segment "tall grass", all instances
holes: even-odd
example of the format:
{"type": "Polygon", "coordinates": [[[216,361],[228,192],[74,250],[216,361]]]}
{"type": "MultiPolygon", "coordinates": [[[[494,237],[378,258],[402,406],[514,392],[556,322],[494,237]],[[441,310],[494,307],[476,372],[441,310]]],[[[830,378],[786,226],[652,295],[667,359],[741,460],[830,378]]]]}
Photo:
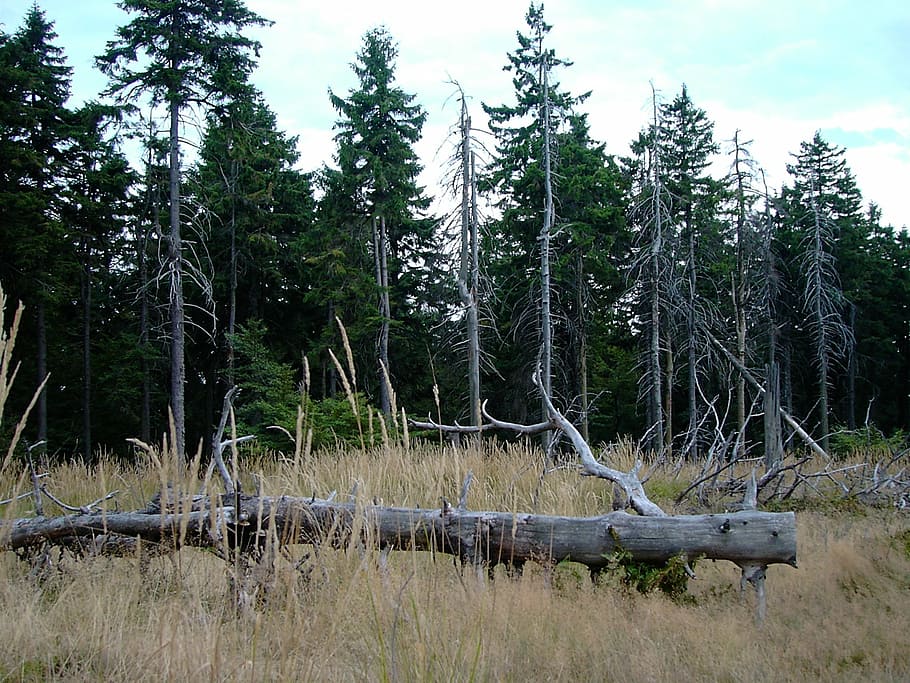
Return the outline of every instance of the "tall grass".
{"type": "MultiPolygon", "coordinates": [[[[21,303],[18,305],[8,329],[5,317],[7,300],[3,289],[0,285],[0,429],[3,425],[5,405],[19,370],[19,364],[13,362],[13,353],[24,307],[21,303]]],[[[6,470],[12,460],[29,416],[46,384],[48,378],[46,376],[35,392],[30,402],[16,424],[8,444],[0,444],[6,447],[5,455],[0,449],[0,473],[6,470]]]]}
{"type": "MultiPolygon", "coordinates": [[[[754,625],[752,596],[739,600],[737,567],[723,562],[697,565],[699,579],[690,585],[695,604],[680,605],[660,596],[632,595],[611,581],[597,586],[571,562],[550,571],[533,566],[517,579],[498,571],[493,579],[457,567],[450,557],[402,551],[381,559],[378,552],[355,547],[340,550],[297,548],[279,564],[275,585],[264,605],[242,617],[233,608],[225,564],[210,553],[184,548],[175,561],[155,557],[145,575],[134,558],[66,561],[40,582],[11,552],[0,555],[0,680],[158,680],[455,681],[608,680],[655,681],[907,680],[910,675],[910,531],[905,513],[870,509],[863,513],[803,512],[798,515],[800,569],[773,565],[768,571],[768,617],[762,628],[754,625]],[[295,566],[307,551],[311,556],[298,570],[295,566]]],[[[321,451],[305,459],[245,458],[242,470],[260,474],[263,494],[325,495],[335,489],[342,498],[355,488],[358,500],[435,508],[443,497],[455,501],[467,471],[476,475],[467,500],[471,509],[535,510],[550,514],[596,515],[611,508],[610,487],[567,468],[541,474],[540,452],[522,445],[474,447],[465,450],[437,447],[383,447],[367,451],[321,451]]],[[[111,488],[121,488],[120,509],[140,508],[172,473],[168,460],[149,457],[130,469],[105,460],[92,467],[71,462],[51,471],[51,486],[69,500],[94,500],[111,488]]],[[[649,485],[673,498],[674,479],[655,470],[649,485]]],[[[0,493],[16,488],[17,472],[0,476],[0,493]]],[[[14,514],[28,514],[29,500],[24,500],[14,514]]]]}

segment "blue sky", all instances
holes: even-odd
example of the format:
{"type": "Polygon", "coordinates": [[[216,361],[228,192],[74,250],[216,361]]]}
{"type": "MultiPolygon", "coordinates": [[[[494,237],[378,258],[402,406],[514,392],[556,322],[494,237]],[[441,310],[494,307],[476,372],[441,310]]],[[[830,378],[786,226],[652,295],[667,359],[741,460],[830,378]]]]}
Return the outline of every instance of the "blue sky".
{"type": "MultiPolygon", "coordinates": [[[[544,3],[552,48],[575,64],[557,74],[563,87],[574,93],[593,91],[585,105],[595,138],[606,142],[608,151],[621,155],[648,119],[651,81],[664,99],[671,99],[685,82],[692,100],[715,122],[715,136],[722,148],[739,128],[773,187],[787,181],[786,165],[801,144],[819,130],[828,141],[847,148],[847,160],[866,199],[882,206],[885,221],[901,227],[910,224],[910,206],[906,200],[910,165],[910,3],[885,0],[850,1],[846,0],[560,0],[544,3]]],[[[501,104],[512,100],[510,76],[502,71],[507,52],[516,49],[515,31],[523,29],[527,0],[461,0],[457,3],[401,1],[248,0],[248,7],[277,23],[256,33],[264,46],[255,79],[286,132],[300,137],[301,166],[310,170],[332,160],[334,115],[326,90],[344,94],[355,84],[350,68],[366,30],[383,23],[399,43],[398,82],[403,89],[416,94],[429,115],[418,150],[427,168],[426,183],[434,184],[447,153],[446,134],[458,115],[449,80],[457,78],[473,101],[475,123],[481,118],[479,103],[501,104]]],[[[111,0],[44,0],[38,3],[53,22],[74,73],[74,99],[94,98],[105,82],[91,64],[126,16],[111,0]]],[[[0,0],[0,22],[8,33],[17,29],[32,0],[0,0]]]]}

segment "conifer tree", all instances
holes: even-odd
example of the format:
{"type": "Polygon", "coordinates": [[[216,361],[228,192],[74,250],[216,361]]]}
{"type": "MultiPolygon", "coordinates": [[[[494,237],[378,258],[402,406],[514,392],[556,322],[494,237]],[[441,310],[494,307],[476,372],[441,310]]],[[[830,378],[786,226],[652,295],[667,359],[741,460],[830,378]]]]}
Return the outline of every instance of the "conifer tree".
{"type": "Polygon", "coordinates": [[[330,90],[330,100],[340,117],[336,124],[337,162],[341,175],[333,178],[334,200],[348,203],[347,216],[341,216],[350,239],[349,248],[359,252],[354,261],[368,253],[374,270],[379,326],[376,353],[380,362],[376,375],[381,407],[386,414],[391,409],[386,374],[396,375],[390,355],[420,348],[420,340],[425,337],[425,324],[421,321],[428,302],[425,297],[434,274],[429,262],[436,256],[431,241],[434,223],[426,214],[431,201],[417,181],[421,167],[413,145],[420,140],[427,113],[414,102],[415,97],[396,85],[397,45],[384,26],[368,31],[352,68],[358,79],[358,86],[350,90],[347,97],[341,97],[330,90]]]}
{"type": "Polygon", "coordinates": [[[516,420],[528,420],[526,398],[530,392],[529,381],[530,369],[540,361],[544,392],[552,393],[552,361],[554,354],[552,301],[554,295],[551,254],[552,231],[557,218],[558,191],[554,180],[560,173],[556,147],[557,135],[576,106],[584,101],[588,95],[573,96],[562,90],[554,76],[556,68],[571,66],[571,62],[558,58],[553,49],[544,46],[551,27],[544,19],[543,5],[531,3],[525,17],[529,34],[517,33],[519,47],[510,54],[504,70],[513,74],[515,103],[496,106],[484,103],[483,107],[496,140],[496,155],[491,164],[484,189],[498,197],[497,205],[502,213],[485,253],[490,262],[489,269],[499,293],[497,323],[510,331],[501,336],[515,345],[504,350],[507,382],[515,388],[517,394],[507,399],[517,411],[516,420]],[[540,283],[527,290],[527,283],[540,283]]]}
{"type": "MultiPolygon", "coordinates": [[[[839,245],[846,241],[853,249],[862,248],[861,196],[844,158],[844,151],[826,142],[817,131],[811,141],[801,143],[800,150],[795,156],[795,163],[787,166],[794,186],[784,188],[783,197],[787,213],[786,220],[793,257],[791,276],[796,276],[800,298],[797,310],[802,313],[812,349],[809,358],[816,370],[816,379],[820,440],[825,451],[829,448],[831,403],[829,399],[833,364],[839,362],[846,365],[853,351],[854,337],[847,317],[848,301],[844,294],[841,275],[842,257],[848,256],[839,245]]],[[[799,319],[792,321],[795,331],[803,328],[799,319]]]]}
{"type": "MultiPolygon", "coordinates": [[[[63,50],[54,43],[57,35],[42,10],[35,5],[29,9],[20,28],[0,44],[0,67],[5,85],[0,112],[0,238],[4,253],[0,265],[0,278],[12,300],[21,300],[34,315],[35,367],[39,385],[48,374],[49,325],[55,321],[54,307],[64,300],[64,284],[59,277],[66,269],[65,230],[59,219],[63,193],[64,173],[71,145],[72,131],[71,113],[65,106],[70,93],[71,68],[67,66],[63,50]]],[[[36,409],[37,441],[46,441],[48,437],[48,388],[40,393],[36,409]]]]}
{"type": "Polygon", "coordinates": [[[191,105],[205,106],[229,100],[247,89],[247,77],[255,65],[253,57],[259,50],[259,43],[241,34],[245,28],[266,25],[266,21],[246,8],[242,0],[186,0],[164,3],[151,0],[121,0],[117,6],[132,16],[128,23],[118,28],[116,38],[108,42],[106,51],[96,59],[97,66],[111,79],[106,93],[117,96],[121,102],[132,103],[137,92],[149,91],[154,102],[166,105],[169,121],[169,231],[167,241],[167,267],[170,277],[171,408],[174,416],[175,448],[181,460],[185,457],[186,428],[185,419],[185,341],[184,278],[186,267],[181,234],[180,158],[181,140],[181,114],[191,105]]]}
{"type": "MultiPolygon", "coordinates": [[[[661,125],[658,130],[658,143],[662,149],[662,170],[664,182],[671,199],[670,217],[677,230],[677,263],[682,264],[684,275],[677,294],[682,314],[682,345],[686,353],[688,422],[684,454],[697,459],[699,452],[700,399],[699,394],[699,366],[703,350],[707,345],[698,331],[708,315],[698,282],[707,276],[711,264],[720,261],[720,242],[716,216],[720,185],[706,173],[712,156],[719,150],[713,139],[713,124],[702,109],[696,108],[684,84],[681,93],[661,108],[661,125]]],[[[716,287],[706,287],[708,292],[716,291],[716,287]]]]}
{"type": "Polygon", "coordinates": [[[90,460],[94,451],[92,409],[94,398],[92,378],[93,332],[97,331],[96,318],[101,317],[108,323],[118,316],[115,311],[106,311],[98,317],[99,304],[108,305],[115,286],[112,270],[115,263],[123,257],[124,248],[122,243],[129,211],[128,194],[133,178],[127,160],[116,148],[114,142],[106,137],[105,130],[109,123],[117,119],[119,113],[116,109],[90,102],[74,113],[74,131],[61,216],[78,263],[79,297],[81,302],[82,388],[81,410],[82,414],[82,448],[85,459],[90,460]]]}
{"type": "MultiPolygon", "coordinates": [[[[297,139],[278,130],[276,117],[256,91],[210,111],[198,161],[187,182],[189,194],[211,215],[207,246],[213,267],[213,294],[219,319],[227,322],[222,325],[223,339],[219,338],[224,350],[212,364],[209,383],[217,385],[220,372],[228,388],[234,385],[235,347],[240,325],[252,330],[253,320],[261,324],[263,343],[270,343],[272,353],[280,360],[296,364],[300,349],[307,341],[307,308],[301,305],[303,291],[297,254],[300,240],[313,222],[313,203],[309,176],[294,169],[297,139]]],[[[238,410],[251,393],[246,391],[238,397],[238,410]]]]}

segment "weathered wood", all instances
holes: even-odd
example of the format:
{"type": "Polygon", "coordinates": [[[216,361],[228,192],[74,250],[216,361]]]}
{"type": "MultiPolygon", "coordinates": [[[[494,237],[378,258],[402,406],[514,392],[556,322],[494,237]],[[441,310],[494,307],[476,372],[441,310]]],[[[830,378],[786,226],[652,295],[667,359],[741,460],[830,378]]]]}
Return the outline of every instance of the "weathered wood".
{"type": "Polygon", "coordinates": [[[157,514],[143,511],[127,513],[85,514],[61,517],[20,519],[0,524],[0,548],[11,550],[41,543],[71,543],[74,537],[119,534],[158,544],[221,548],[225,545],[251,549],[269,537],[272,530],[281,544],[317,543],[343,547],[351,542],[355,528],[364,545],[385,549],[432,551],[454,555],[469,564],[519,564],[529,560],[549,563],[570,559],[595,569],[608,565],[608,556],[620,547],[638,561],[661,563],[675,556],[728,560],[743,566],[763,566],[780,563],[796,566],[795,514],[751,511],[723,514],[650,517],[619,512],[586,518],[489,511],[469,511],[446,504],[442,509],[430,509],[369,506],[293,497],[264,497],[242,496],[238,505],[179,513],[157,514]]]}

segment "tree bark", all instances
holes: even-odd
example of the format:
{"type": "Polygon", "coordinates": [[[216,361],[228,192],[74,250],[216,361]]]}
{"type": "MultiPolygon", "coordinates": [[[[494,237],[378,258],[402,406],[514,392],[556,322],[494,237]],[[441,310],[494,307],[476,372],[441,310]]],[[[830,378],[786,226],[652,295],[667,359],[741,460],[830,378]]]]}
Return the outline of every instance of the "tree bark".
{"type": "Polygon", "coordinates": [[[87,244],[83,244],[83,260],[81,277],[82,319],[82,420],[83,442],[83,455],[87,463],[91,460],[92,453],[91,412],[92,381],[91,374],[91,335],[92,285],[90,260],[91,256],[91,249],[87,244]]]}
{"type": "Polygon", "coordinates": [[[391,414],[391,401],[389,386],[391,381],[388,350],[389,346],[389,331],[391,315],[389,293],[388,267],[387,262],[388,239],[385,218],[373,216],[373,235],[374,255],[377,287],[379,292],[379,305],[380,329],[377,344],[377,351],[379,363],[378,375],[379,383],[380,404],[383,415],[388,418],[391,414]]]}
{"type": "MultiPolygon", "coordinates": [[[[148,232],[141,224],[137,229],[137,255],[139,266],[140,325],[139,336],[139,342],[141,358],[142,392],[140,415],[140,438],[145,443],[149,443],[151,435],[151,380],[149,332],[150,325],[148,293],[148,275],[147,254],[148,232]]],[[[153,209],[155,213],[155,225],[158,226],[158,210],[157,206],[153,209]]]]}
{"type": "Polygon", "coordinates": [[[576,253],[576,287],[578,318],[578,357],[579,395],[581,407],[581,433],[585,441],[589,441],[589,414],[588,376],[587,325],[584,303],[584,290],[585,284],[582,252],[579,249],[576,253]]]}
{"type": "Polygon", "coordinates": [[[476,202],[474,176],[474,158],[471,149],[471,119],[467,108],[465,94],[458,87],[461,94],[461,118],[460,122],[461,134],[461,178],[462,182],[461,213],[461,244],[458,283],[459,295],[465,310],[467,348],[468,352],[468,382],[471,424],[478,427],[482,422],[480,391],[480,359],[478,301],[478,276],[476,222],[476,202]]]}
{"type": "MultiPolygon", "coordinates": [[[[765,439],[764,450],[765,465],[767,470],[771,471],[778,467],[783,458],[783,444],[781,428],[780,405],[780,391],[779,368],[775,361],[767,366],[767,376],[764,397],[764,435],[765,439]]],[[[741,379],[746,379],[740,374],[741,379]]]]}
{"type": "Polygon", "coordinates": [[[687,446],[684,455],[691,460],[699,460],[699,406],[697,386],[698,380],[698,352],[696,338],[696,291],[697,281],[695,263],[696,254],[695,241],[695,226],[691,214],[691,205],[687,210],[686,224],[687,240],[687,254],[686,275],[688,286],[686,312],[686,332],[687,336],[686,349],[687,354],[688,404],[688,411],[687,446]]]}
{"type": "Polygon", "coordinates": [[[647,427],[652,430],[652,450],[656,453],[669,448],[671,439],[666,436],[670,431],[671,411],[664,412],[660,355],[661,347],[660,341],[662,332],[660,321],[661,295],[661,258],[663,250],[663,234],[660,173],[658,136],[659,124],[656,94],[652,85],[653,131],[652,156],[652,175],[653,189],[652,206],[654,234],[650,247],[649,270],[650,279],[649,286],[650,308],[648,360],[648,382],[649,418],[653,421],[647,427]]]}
{"type": "Polygon", "coordinates": [[[37,419],[38,425],[37,442],[42,443],[41,451],[47,451],[48,422],[47,403],[47,387],[43,385],[47,377],[47,332],[45,312],[45,305],[43,298],[39,296],[36,307],[36,322],[37,372],[37,383],[40,388],[37,404],[37,419]]]}
{"type": "Polygon", "coordinates": [[[200,509],[183,513],[138,512],[76,515],[67,517],[20,519],[0,524],[3,549],[12,550],[46,542],[71,546],[103,546],[108,541],[122,545],[124,536],[178,548],[182,546],[252,549],[272,535],[262,530],[274,531],[280,544],[325,544],[343,548],[353,540],[354,529],[359,530],[359,542],[369,547],[438,552],[453,555],[472,565],[521,564],[529,560],[549,564],[569,560],[597,569],[608,566],[610,554],[621,548],[639,562],[662,563],[676,556],[732,561],[742,566],[780,564],[796,565],[795,514],[748,511],[720,514],[651,517],[618,512],[587,518],[493,511],[474,512],[446,504],[440,509],[421,509],[372,506],[361,507],[364,523],[358,523],[359,505],[293,497],[226,496],[229,505],[210,510],[200,509]]]}
{"type": "MultiPolygon", "coordinates": [[[[549,66],[546,59],[546,53],[541,52],[540,71],[542,87],[542,99],[540,107],[540,124],[542,128],[543,142],[544,189],[545,195],[543,222],[540,234],[541,264],[541,341],[542,391],[548,396],[552,394],[552,346],[551,295],[550,253],[551,233],[554,215],[551,168],[550,141],[550,106],[548,87],[548,76],[549,66]]],[[[542,437],[544,449],[549,445],[549,433],[544,433],[542,437]]],[[[547,407],[543,404],[543,416],[547,414],[547,407]]]]}
{"type": "Polygon", "coordinates": [[[171,340],[171,407],[173,418],[174,446],[179,462],[185,462],[185,369],[184,304],[182,279],[183,271],[181,233],[180,235],[179,104],[173,100],[170,105],[169,195],[170,203],[169,211],[170,229],[168,244],[168,263],[170,279],[170,292],[169,305],[171,340]]]}

